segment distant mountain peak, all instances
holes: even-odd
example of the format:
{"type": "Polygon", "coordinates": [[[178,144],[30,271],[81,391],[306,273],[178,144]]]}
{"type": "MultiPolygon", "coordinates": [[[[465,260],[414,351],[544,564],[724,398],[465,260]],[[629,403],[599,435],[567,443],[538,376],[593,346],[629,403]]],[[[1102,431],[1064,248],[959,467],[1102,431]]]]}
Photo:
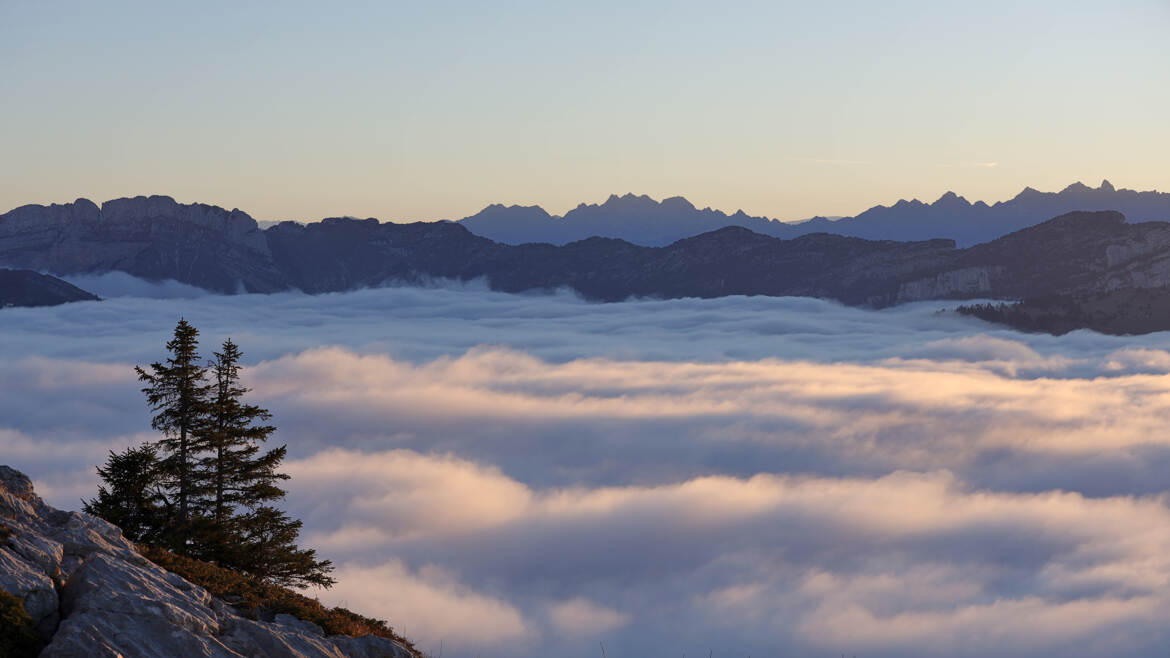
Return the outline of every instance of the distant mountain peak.
{"type": "Polygon", "coordinates": [[[674,196],[662,200],[660,204],[665,208],[692,211],[696,209],[695,206],[684,197],[680,196],[674,196]]]}
{"type": "Polygon", "coordinates": [[[1023,188],[1014,198],[990,203],[970,200],[950,189],[931,202],[913,198],[900,199],[889,205],[878,205],[850,217],[808,219],[790,222],[749,215],[741,209],[731,212],[709,207],[700,209],[683,196],[670,196],[659,201],[649,196],[631,193],[612,194],[600,202],[582,203],[562,216],[546,216],[537,209],[505,208],[460,220],[476,234],[506,243],[543,242],[562,244],[595,235],[621,238],[638,245],[660,246],[730,224],[744,226],[763,234],[789,239],[815,230],[869,239],[918,240],[949,237],[966,246],[987,241],[1072,210],[1122,210],[1131,221],[1170,221],[1170,195],[1153,192],[1138,192],[1115,187],[1106,179],[1097,188],[1077,182],[1061,190],[1040,191],[1031,186],[1023,188]]]}
{"type": "Polygon", "coordinates": [[[660,205],[647,195],[636,195],[632,193],[627,193],[620,196],[615,194],[611,194],[604,203],[603,206],[629,206],[660,205]]]}
{"type": "Polygon", "coordinates": [[[533,210],[537,209],[544,210],[540,205],[504,204],[498,203],[489,205],[486,209],[518,210],[533,210]]]}
{"type": "Polygon", "coordinates": [[[948,191],[931,205],[942,206],[962,206],[964,207],[972,205],[965,198],[952,191],[948,191]]]}
{"type": "Polygon", "coordinates": [[[919,207],[926,205],[923,202],[916,198],[909,200],[903,199],[899,199],[891,208],[919,207]]]}

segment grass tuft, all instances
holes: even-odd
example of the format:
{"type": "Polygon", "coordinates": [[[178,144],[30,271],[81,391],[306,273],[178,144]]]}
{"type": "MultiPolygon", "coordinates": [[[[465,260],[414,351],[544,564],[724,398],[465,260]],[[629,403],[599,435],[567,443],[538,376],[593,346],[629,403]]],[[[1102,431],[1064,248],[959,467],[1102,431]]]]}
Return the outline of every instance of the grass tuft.
{"type": "Polygon", "coordinates": [[[25,610],[22,599],[1,589],[0,591],[0,655],[9,658],[33,658],[39,654],[45,644],[36,631],[32,620],[25,610]]]}

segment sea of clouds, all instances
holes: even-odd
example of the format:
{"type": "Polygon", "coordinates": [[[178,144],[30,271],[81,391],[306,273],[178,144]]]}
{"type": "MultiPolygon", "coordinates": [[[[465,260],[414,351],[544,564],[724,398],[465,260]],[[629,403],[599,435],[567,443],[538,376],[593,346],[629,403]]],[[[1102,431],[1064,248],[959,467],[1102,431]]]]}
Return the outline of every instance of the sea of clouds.
{"type": "Polygon", "coordinates": [[[73,510],[97,488],[93,466],[114,450],[155,438],[132,366],[162,359],[163,346],[180,315],[200,329],[206,356],[228,335],[243,348],[252,400],[272,410],[279,442],[289,444],[289,513],[306,521],[302,541],[336,563],[339,583],[319,597],[387,620],[426,649],[447,656],[598,656],[603,641],[609,656],[989,656],[1147,656],[1170,651],[1170,432],[1170,334],[1115,338],[1080,331],[1063,337],[1019,334],[946,312],[940,302],[870,312],[812,299],[745,297],[593,304],[570,295],[504,295],[475,286],[379,289],[328,295],[216,296],[121,278],[84,281],[110,299],[42,309],[4,309],[0,318],[0,460],[28,473],[50,504],[73,510]]]}

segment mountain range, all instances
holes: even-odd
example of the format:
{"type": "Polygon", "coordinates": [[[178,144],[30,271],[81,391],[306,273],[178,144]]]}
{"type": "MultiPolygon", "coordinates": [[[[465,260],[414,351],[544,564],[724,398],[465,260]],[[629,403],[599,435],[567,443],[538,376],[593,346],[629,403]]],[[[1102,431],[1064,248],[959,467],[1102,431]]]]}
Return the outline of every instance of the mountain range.
{"type": "Polygon", "coordinates": [[[978,245],[961,249],[950,239],[914,241],[871,240],[818,232],[784,240],[737,226],[724,227],[660,247],[644,246],[613,238],[593,237],[560,246],[544,243],[507,245],[473,234],[461,222],[382,223],[374,219],[331,218],[308,224],[284,222],[263,231],[247,213],[203,204],[179,204],[167,196],[115,199],[99,206],[83,199],[71,203],[21,207],[0,216],[0,264],[67,277],[117,271],[150,280],[173,280],[222,293],[267,293],[295,289],[311,293],[335,292],[399,282],[484,279],[492,289],[509,292],[569,288],[592,300],[614,301],[635,297],[715,297],[727,295],[811,296],[874,307],[928,299],[1021,298],[1039,295],[1101,292],[1124,288],[1154,289],[1170,283],[1170,224],[1163,222],[1128,223],[1119,211],[1072,212],[978,245]]]}
{"type": "Polygon", "coordinates": [[[950,191],[932,203],[901,200],[890,206],[875,206],[855,216],[835,219],[819,217],[797,223],[747,215],[741,210],[731,214],[709,208],[698,209],[683,197],[671,197],[658,202],[647,196],[612,195],[603,204],[581,204],[562,216],[551,215],[539,206],[516,206],[490,205],[478,213],[458,221],[478,235],[509,244],[544,242],[560,245],[594,236],[617,238],[645,246],[664,246],[681,239],[727,226],[741,226],[761,234],[788,239],[819,232],[877,240],[915,241],[939,238],[952,239],[961,247],[984,242],[1068,212],[1079,210],[1119,210],[1132,221],[1170,221],[1170,193],[1115,188],[1107,179],[1096,189],[1077,182],[1054,194],[1026,188],[1010,200],[988,204],[981,201],[971,202],[950,191]]]}

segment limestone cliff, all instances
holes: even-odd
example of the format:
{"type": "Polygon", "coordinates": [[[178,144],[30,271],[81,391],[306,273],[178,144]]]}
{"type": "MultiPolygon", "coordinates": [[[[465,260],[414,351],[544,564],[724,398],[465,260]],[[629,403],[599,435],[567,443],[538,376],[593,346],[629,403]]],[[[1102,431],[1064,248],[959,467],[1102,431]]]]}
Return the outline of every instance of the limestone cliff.
{"type": "Polygon", "coordinates": [[[180,204],[165,196],[142,196],[108,201],[100,207],[86,199],[64,204],[22,206],[0,216],[0,264],[51,273],[62,276],[119,271],[150,280],[172,279],[219,292],[272,292],[286,287],[272,260],[266,240],[255,221],[244,212],[202,204],[180,204]]]}
{"type": "Polygon", "coordinates": [[[992,289],[991,281],[994,268],[982,267],[969,267],[940,273],[934,276],[905,283],[901,285],[896,296],[895,304],[933,299],[967,298],[990,294],[992,289]]]}

